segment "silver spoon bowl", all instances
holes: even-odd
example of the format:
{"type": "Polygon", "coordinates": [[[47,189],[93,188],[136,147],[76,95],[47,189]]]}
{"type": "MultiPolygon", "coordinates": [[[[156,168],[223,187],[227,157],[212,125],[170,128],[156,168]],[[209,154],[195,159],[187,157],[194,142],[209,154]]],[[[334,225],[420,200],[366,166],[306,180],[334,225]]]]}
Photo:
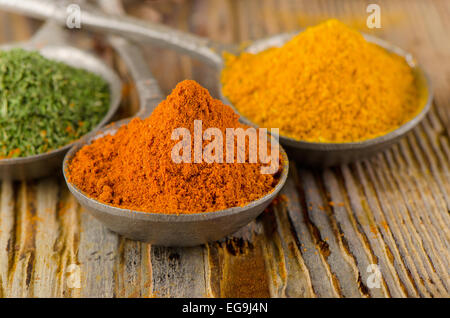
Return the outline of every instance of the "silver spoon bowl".
{"type": "MultiPolygon", "coordinates": [[[[422,94],[421,103],[417,108],[422,110],[408,122],[394,130],[380,137],[362,141],[345,143],[318,143],[301,141],[286,137],[280,135],[280,141],[286,148],[291,158],[301,164],[318,167],[323,167],[342,164],[365,158],[385,149],[395,143],[418,124],[423,119],[430,108],[432,100],[431,82],[423,70],[415,61],[412,56],[399,48],[373,36],[365,35],[367,40],[403,57],[415,73],[419,89],[422,94]]],[[[180,52],[188,54],[214,67],[220,72],[225,65],[222,57],[223,51],[239,55],[240,49],[235,45],[225,45],[188,33],[173,29],[163,25],[143,21],[131,17],[107,14],[86,5],[82,8],[81,23],[83,28],[120,35],[134,40],[138,43],[148,43],[168,47],[180,52]]],[[[23,0],[19,1],[7,0],[0,0],[0,7],[12,11],[29,15],[38,18],[51,18],[63,25],[66,20],[66,11],[64,5],[58,5],[51,1],[23,0]]],[[[281,46],[296,33],[283,33],[260,40],[247,47],[245,51],[256,53],[275,46],[281,46]]],[[[241,121],[252,126],[258,127],[248,119],[241,115],[241,121]]],[[[233,106],[222,94],[221,98],[226,104],[233,106]]],[[[218,86],[222,87],[218,76],[218,86]]]]}
{"type": "MultiPolygon", "coordinates": [[[[93,55],[71,46],[64,44],[64,35],[59,26],[48,21],[29,42],[23,43],[1,45],[0,50],[9,50],[15,48],[22,48],[28,50],[37,50],[45,57],[49,59],[59,61],[71,66],[84,69],[91,72],[99,75],[109,84],[110,96],[110,102],[108,111],[104,117],[93,130],[99,128],[110,120],[118,108],[121,96],[121,81],[114,71],[102,61],[93,55]]],[[[59,170],[65,154],[72,145],[72,142],[60,148],[44,153],[26,157],[10,158],[0,160],[0,179],[15,180],[32,179],[47,176],[59,170]]]]}

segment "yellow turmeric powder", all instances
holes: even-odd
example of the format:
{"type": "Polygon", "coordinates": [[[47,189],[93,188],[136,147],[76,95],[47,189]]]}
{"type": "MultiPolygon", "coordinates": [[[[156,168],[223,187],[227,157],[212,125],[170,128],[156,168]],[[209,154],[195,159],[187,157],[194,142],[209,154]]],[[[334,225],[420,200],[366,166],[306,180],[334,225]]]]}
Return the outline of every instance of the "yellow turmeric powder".
{"type": "Polygon", "coordinates": [[[279,128],[281,135],[304,141],[317,142],[351,142],[365,140],[383,135],[402,125],[419,112],[419,95],[413,71],[403,58],[365,40],[362,34],[333,19],[310,28],[299,34],[279,48],[272,48],[256,54],[246,53],[237,56],[225,54],[226,64],[221,76],[223,93],[233,103],[240,113],[259,126],[270,128],[279,128]]]}

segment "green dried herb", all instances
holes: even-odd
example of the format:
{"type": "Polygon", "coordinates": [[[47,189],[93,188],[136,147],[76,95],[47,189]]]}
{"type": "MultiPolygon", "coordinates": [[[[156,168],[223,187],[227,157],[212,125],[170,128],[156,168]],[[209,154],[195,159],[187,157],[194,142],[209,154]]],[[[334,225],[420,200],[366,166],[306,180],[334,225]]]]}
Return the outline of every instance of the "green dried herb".
{"type": "Polygon", "coordinates": [[[110,95],[108,83],[99,76],[88,71],[71,67],[63,63],[46,59],[37,52],[20,49],[15,49],[8,51],[0,51],[0,158],[23,157],[47,152],[61,147],[77,139],[88,132],[100,122],[105,115],[109,107],[110,95]]]}

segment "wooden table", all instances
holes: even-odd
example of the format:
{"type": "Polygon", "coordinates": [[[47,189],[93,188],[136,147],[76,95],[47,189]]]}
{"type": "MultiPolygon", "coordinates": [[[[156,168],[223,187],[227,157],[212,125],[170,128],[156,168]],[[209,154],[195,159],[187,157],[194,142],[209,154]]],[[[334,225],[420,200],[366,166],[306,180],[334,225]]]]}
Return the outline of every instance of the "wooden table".
{"type": "MultiPolygon", "coordinates": [[[[254,222],[225,240],[193,248],[165,248],[127,240],[109,231],[79,207],[60,176],[27,182],[2,182],[0,198],[0,295],[4,297],[21,296],[92,297],[326,297],[448,297],[450,293],[449,264],[450,154],[449,137],[450,115],[450,2],[445,0],[427,1],[377,1],[381,8],[382,29],[370,30],[365,26],[367,1],[294,1],[258,0],[246,1],[148,1],[143,4],[129,3],[128,12],[141,18],[163,23],[224,42],[243,42],[316,23],[328,17],[336,17],[366,32],[371,32],[413,53],[429,73],[434,85],[434,107],[422,124],[393,148],[368,160],[326,170],[308,170],[291,162],[291,174],[280,198],[254,222]],[[376,267],[381,274],[378,287],[376,267]]],[[[216,96],[215,75],[211,69],[191,59],[166,50],[145,48],[149,64],[166,94],[181,80],[191,77],[203,84],[216,96]]],[[[83,48],[94,48],[120,70],[127,88],[120,116],[127,116],[136,109],[137,101],[126,71],[112,51],[102,40],[73,31],[74,41],[83,48]]],[[[40,22],[0,12],[0,42],[29,38],[40,22]]]]}

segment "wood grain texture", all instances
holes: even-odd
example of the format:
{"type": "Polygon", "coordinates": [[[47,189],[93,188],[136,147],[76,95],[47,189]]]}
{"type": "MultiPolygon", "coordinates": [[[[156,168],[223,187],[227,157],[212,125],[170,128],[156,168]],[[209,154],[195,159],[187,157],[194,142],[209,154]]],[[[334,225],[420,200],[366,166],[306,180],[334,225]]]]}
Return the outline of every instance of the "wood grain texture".
{"type": "MultiPolygon", "coordinates": [[[[310,170],[291,162],[289,178],[281,196],[256,220],[226,239],[195,248],[164,248],[128,240],[110,232],[83,210],[71,195],[60,176],[27,182],[0,182],[0,297],[45,297],[450,297],[449,257],[450,233],[450,90],[450,2],[445,0],[377,1],[381,8],[382,29],[370,30],[365,27],[367,1],[211,0],[173,1],[128,1],[127,12],[140,18],[162,23],[226,43],[239,42],[243,43],[280,32],[296,30],[334,16],[355,27],[383,38],[413,53],[429,74],[434,86],[434,104],[431,113],[415,130],[390,149],[365,161],[324,170],[310,170]],[[372,286],[374,276],[370,264],[377,264],[381,274],[379,288],[372,286]]],[[[176,83],[186,78],[195,79],[217,96],[216,75],[211,68],[189,58],[164,49],[145,47],[149,65],[165,93],[169,93],[176,83]]],[[[137,110],[137,100],[130,78],[121,62],[99,36],[72,32],[73,41],[82,47],[96,50],[107,62],[116,67],[126,85],[125,97],[117,118],[127,116],[137,110]]],[[[40,23],[23,17],[0,12],[0,42],[28,39],[40,23]]]]}

